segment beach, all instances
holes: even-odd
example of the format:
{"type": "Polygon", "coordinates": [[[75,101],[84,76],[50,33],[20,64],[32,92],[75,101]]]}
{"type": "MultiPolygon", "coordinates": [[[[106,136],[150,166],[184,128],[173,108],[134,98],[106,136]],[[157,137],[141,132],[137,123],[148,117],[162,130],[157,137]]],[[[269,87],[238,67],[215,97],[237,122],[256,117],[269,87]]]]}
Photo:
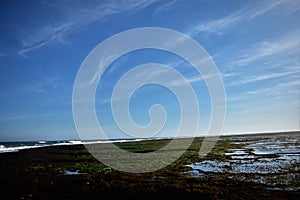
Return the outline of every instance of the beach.
{"type": "MultiPolygon", "coordinates": [[[[95,199],[108,198],[137,199],[298,199],[300,194],[300,133],[296,132],[248,135],[239,135],[224,137],[220,137],[214,148],[207,156],[200,158],[198,154],[203,138],[195,138],[188,150],[177,160],[169,166],[153,172],[143,173],[128,173],[115,170],[102,164],[89,153],[83,144],[45,146],[38,148],[30,148],[12,152],[0,153],[1,166],[0,187],[1,194],[11,199],[95,199]]],[[[132,152],[147,152],[156,150],[169,143],[170,139],[160,139],[158,140],[148,140],[132,142],[124,142],[116,143],[119,147],[132,152]]]]}

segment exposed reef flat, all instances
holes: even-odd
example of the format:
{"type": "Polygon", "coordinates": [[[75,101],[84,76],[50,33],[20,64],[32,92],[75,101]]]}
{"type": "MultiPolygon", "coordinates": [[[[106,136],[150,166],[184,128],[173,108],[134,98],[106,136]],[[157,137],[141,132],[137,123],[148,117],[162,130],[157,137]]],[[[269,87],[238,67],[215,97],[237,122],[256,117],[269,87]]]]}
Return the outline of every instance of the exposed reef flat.
{"type": "MultiPolygon", "coordinates": [[[[175,162],[163,169],[148,173],[128,173],[117,171],[100,163],[85,149],[84,145],[73,145],[44,147],[0,154],[1,169],[0,182],[1,194],[12,199],[98,199],[105,196],[111,198],[120,196],[124,199],[245,199],[298,199],[300,195],[300,132],[295,133],[287,133],[265,134],[221,137],[211,152],[205,158],[199,158],[198,154],[203,138],[195,138],[188,150],[175,162]]],[[[170,140],[149,140],[133,142],[125,142],[115,144],[128,151],[142,153],[156,150],[166,145],[170,140]]]]}

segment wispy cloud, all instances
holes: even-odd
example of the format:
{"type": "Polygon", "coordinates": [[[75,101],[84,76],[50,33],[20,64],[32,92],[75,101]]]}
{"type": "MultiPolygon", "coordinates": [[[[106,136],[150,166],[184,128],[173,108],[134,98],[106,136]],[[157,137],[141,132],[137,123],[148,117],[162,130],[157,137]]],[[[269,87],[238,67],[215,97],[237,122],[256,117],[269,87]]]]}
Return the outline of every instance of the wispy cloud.
{"type": "Polygon", "coordinates": [[[297,88],[298,85],[299,87],[299,81],[295,80],[291,80],[293,81],[288,81],[276,84],[276,85],[270,87],[260,88],[248,91],[246,91],[244,95],[251,95],[258,96],[256,95],[270,96],[289,97],[289,99],[291,95],[291,91],[296,96],[300,94],[300,92],[297,88]],[[290,95],[283,95],[284,93],[290,95]],[[295,87],[296,85],[296,89],[295,87]]]}
{"type": "MultiPolygon", "coordinates": [[[[297,80],[286,82],[280,83],[279,86],[284,87],[299,86],[300,86],[300,80],[299,79],[297,80]]],[[[299,92],[300,94],[300,89],[299,92]]]]}
{"type": "Polygon", "coordinates": [[[38,49],[54,42],[62,42],[65,35],[65,34],[69,33],[74,26],[74,21],[73,23],[69,23],[56,25],[47,25],[43,27],[35,32],[30,34],[26,36],[23,35],[23,38],[21,38],[22,42],[22,46],[20,50],[19,49],[18,54],[23,56],[28,52],[38,49]]]}
{"type": "Polygon", "coordinates": [[[239,21],[242,16],[241,13],[241,11],[238,11],[234,13],[223,18],[218,19],[214,20],[210,20],[206,22],[202,22],[189,28],[190,29],[186,31],[186,34],[192,37],[197,35],[201,33],[208,34],[215,34],[222,35],[223,31],[235,23],[239,21]]]}
{"type": "Polygon", "coordinates": [[[169,11],[176,2],[176,0],[170,0],[172,1],[168,1],[164,2],[164,4],[156,8],[153,13],[155,14],[153,15],[157,15],[162,13],[163,12],[169,11]]]}
{"type": "Polygon", "coordinates": [[[282,0],[280,1],[262,1],[257,5],[248,6],[241,9],[233,13],[222,18],[209,20],[205,22],[202,21],[197,24],[190,26],[186,32],[187,35],[193,37],[201,33],[205,35],[213,34],[222,35],[225,30],[241,23],[244,21],[252,20],[261,16],[265,15],[269,13],[275,9],[280,9],[280,11],[286,15],[291,14],[295,12],[300,9],[300,3],[296,0],[282,0]]]}
{"type": "Polygon", "coordinates": [[[222,73],[222,77],[225,78],[230,78],[240,76],[240,73],[236,72],[229,72],[225,73],[222,73]]]}
{"type": "Polygon", "coordinates": [[[249,10],[249,19],[253,19],[263,15],[265,15],[276,9],[280,10],[286,14],[290,15],[291,14],[296,11],[300,9],[300,6],[299,1],[295,0],[275,0],[271,1],[261,1],[258,6],[254,7],[254,8],[249,10]]]}
{"type": "Polygon", "coordinates": [[[124,65],[128,59],[129,55],[128,57],[128,53],[127,55],[123,55],[122,57],[118,58],[117,62],[114,63],[108,67],[107,72],[109,74],[113,73],[114,72],[119,69],[119,68],[124,66],[124,65]]]}
{"type": "Polygon", "coordinates": [[[247,48],[241,52],[237,53],[237,55],[242,55],[236,59],[229,65],[233,66],[237,65],[239,66],[244,65],[248,65],[249,64],[265,58],[276,56],[280,54],[281,56],[294,55],[299,55],[299,51],[300,39],[298,33],[299,35],[300,30],[296,30],[296,31],[280,37],[275,40],[271,41],[263,41],[255,44],[247,48]]]}
{"type": "Polygon", "coordinates": [[[297,80],[293,79],[292,80],[288,80],[279,82],[271,86],[267,87],[262,85],[262,87],[252,89],[229,95],[226,96],[228,96],[227,101],[230,105],[231,107],[234,106],[243,107],[249,105],[249,100],[253,103],[256,101],[260,101],[260,99],[262,99],[266,100],[266,97],[271,98],[272,98],[272,104],[270,105],[275,105],[276,102],[276,106],[281,105],[285,105],[293,103],[300,105],[298,100],[294,101],[300,94],[299,85],[300,87],[300,81],[296,79],[297,80]],[[278,104],[278,100],[282,100],[279,102],[278,104]]]}
{"type": "Polygon", "coordinates": [[[232,86],[239,86],[245,84],[261,81],[277,78],[286,76],[292,74],[299,73],[296,71],[293,71],[289,72],[274,73],[258,75],[253,76],[243,77],[243,79],[241,80],[236,81],[232,82],[231,83],[226,85],[227,87],[232,86]]]}
{"type": "Polygon", "coordinates": [[[141,1],[120,1],[108,2],[96,1],[86,7],[72,4],[68,3],[64,4],[60,2],[59,5],[60,7],[64,7],[63,11],[65,15],[64,19],[59,22],[51,24],[48,24],[42,27],[38,27],[26,35],[21,38],[22,43],[21,47],[18,52],[18,54],[23,55],[29,52],[43,47],[56,42],[64,42],[67,35],[73,32],[78,30],[83,27],[97,21],[105,21],[110,17],[121,13],[127,16],[141,10],[155,2],[157,0],[143,0],[141,1]]]}
{"type": "Polygon", "coordinates": [[[286,1],[282,1],[276,0],[278,1],[265,1],[261,3],[258,7],[254,9],[250,12],[250,16],[249,18],[251,19],[267,13],[268,12],[274,9],[284,3],[286,1]]]}
{"type": "Polygon", "coordinates": [[[59,76],[54,76],[54,77],[41,80],[35,82],[27,85],[24,85],[20,88],[21,92],[26,93],[45,93],[49,91],[50,90],[56,89],[58,88],[60,83],[61,83],[59,76]]]}

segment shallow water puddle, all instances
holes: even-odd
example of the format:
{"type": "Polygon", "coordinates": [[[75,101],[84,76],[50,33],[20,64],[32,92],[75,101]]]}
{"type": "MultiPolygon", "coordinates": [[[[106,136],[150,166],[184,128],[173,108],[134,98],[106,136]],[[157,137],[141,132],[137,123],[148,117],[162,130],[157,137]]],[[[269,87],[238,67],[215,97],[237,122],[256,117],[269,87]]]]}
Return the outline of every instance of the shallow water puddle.
{"type": "Polygon", "coordinates": [[[185,165],[193,169],[185,174],[199,178],[210,175],[216,176],[221,174],[230,173],[228,177],[236,180],[249,181],[268,185],[272,189],[280,188],[287,190],[294,190],[300,187],[300,152],[299,135],[294,136],[294,138],[289,138],[285,135],[284,136],[244,137],[245,141],[240,138],[231,140],[231,144],[242,144],[243,146],[237,149],[228,149],[224,154],[227,156],[221,160],[215,159],[209,160],[205,160],[187,165],[185,165]]]}
{"type": "Polygon", "coordinates": [[[250,160],[246,161],[242,160],[233,160],[221,162],[217,161],[208,160],[206,161],[200,162],[192,164],[187,166],[193,168],[191,169],[198,170],[204,172],[211,172],[216,173],[220,172],[235,173],[255,173],[262,174],[275,173],[279,173],[283,170],[285,166],[289,164],[287,161],[280,161],[282,162],[275,161],[256,161],[250,160]]]}
{"type": "Polygon", "coordinates": [[[232,155],[231,157],[232,159],[236,159],[246,161],[250,159],[253,159],[257,157],[253,155],[241,155],[235,156],[237,155],[232,155]]]}
{"type": "Polygon", "coordinates": [[[231,149],[230,152],[226,152],[225,155],[246,155],[249,154],[245,152],[245,149],[231,149]]]}
{"type": "Polygon", "coordinates": [[[77,170],[75,171],[65,170],[65,174],[68,175],[76,175],[87,174],[85,173],[81,173],[77,170]]]}

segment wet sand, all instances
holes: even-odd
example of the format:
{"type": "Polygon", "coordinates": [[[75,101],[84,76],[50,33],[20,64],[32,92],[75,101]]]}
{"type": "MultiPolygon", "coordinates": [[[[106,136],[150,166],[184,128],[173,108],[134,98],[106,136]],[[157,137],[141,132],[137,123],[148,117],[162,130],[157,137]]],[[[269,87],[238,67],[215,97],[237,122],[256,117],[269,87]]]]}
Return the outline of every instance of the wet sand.
{"type": "MultiPolygon", "coordinates": [[[[197,156],[203,138],[196,138],[186,153],[174,163],[163,169],[154,172],[142,174],[134,174],[116,171],[100,163],[90,155],[83,145],[74,145],[38,148],[0,154],[1,167],[0,190],[2,196],[6,196],[10,199],[93,199],[122,197],[122,199],[298,199],[300,195],[300,132],[296,133],[286,133],[223,137],[219,140],[212,152],[202,159],[197,156]]],[[[168,140],[156,140],[117,144],[127,150],[134,152],[147,152],[155,150],[168,143],[168,140]]]]}

